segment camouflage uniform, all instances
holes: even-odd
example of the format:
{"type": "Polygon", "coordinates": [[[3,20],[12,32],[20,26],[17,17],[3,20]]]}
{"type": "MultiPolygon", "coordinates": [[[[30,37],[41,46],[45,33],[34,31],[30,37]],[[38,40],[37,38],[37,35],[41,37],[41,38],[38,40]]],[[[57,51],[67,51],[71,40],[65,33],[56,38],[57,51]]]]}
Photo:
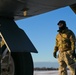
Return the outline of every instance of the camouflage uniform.
{"type": "Polygon", "coordinates": [[[62,33],[59,32],[56,37],[56,45],[54,49],[54,53],[55,52],[59,51],[58,57],[58,61],[60,65],[59,70],[60,75],[67,75],[67,73],[66,66],[67,68],[67,65],[70,70],[72,75],[75,75],[75,64],[74,57],[72,55],[73,51],[74,53],[75,47],[75,36],[73,32],[67,28],[63,30],[62,33]]]}

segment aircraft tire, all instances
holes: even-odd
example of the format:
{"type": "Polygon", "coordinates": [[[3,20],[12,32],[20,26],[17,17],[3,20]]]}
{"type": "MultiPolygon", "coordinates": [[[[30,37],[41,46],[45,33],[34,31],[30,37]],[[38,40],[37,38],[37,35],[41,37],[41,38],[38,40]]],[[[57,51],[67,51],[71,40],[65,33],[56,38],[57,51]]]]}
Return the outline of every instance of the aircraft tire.
{"type": "Polygon", "coordinates": [[[12,52],[11,55],[13,59],[15,67],[15,71],[14,75],[33,75],[33,62],[31,54],[28,52],[12,52]]]}

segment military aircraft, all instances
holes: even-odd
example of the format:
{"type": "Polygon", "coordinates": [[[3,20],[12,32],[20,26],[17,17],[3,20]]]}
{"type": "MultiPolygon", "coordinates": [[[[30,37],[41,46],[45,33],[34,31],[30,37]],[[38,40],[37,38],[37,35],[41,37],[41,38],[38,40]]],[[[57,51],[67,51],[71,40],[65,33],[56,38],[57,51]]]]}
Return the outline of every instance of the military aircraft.
{"type": "Polygon", "coordinates": [[[51,11],[56,10],[56,9],[68,6],[70,6],[70,7],[76,14],[76,0],[0,0],[0,64],[1,62],[0,67],[0,75],[33,75],[33,62],[31,54],[31,52],[37,53],[38,52],[37,50],[32,43],[26,34],[23,30],[19,28],[15,22],[17,20],[23,19],[28,17],[29,18],[33,16],[34,16],[45,13],[51,11]]]}

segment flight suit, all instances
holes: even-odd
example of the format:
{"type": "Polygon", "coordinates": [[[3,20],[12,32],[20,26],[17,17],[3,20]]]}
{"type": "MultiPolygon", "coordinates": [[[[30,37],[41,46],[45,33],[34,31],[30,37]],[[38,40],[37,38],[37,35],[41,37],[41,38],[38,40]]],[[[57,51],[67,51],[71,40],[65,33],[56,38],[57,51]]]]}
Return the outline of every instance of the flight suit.
{"type": "Polygon", "coordinates": [[[71,72],[71,75],[75,75],[75,65],[74,56],[72,55],[75,49],[75,36],[73,32],[67,28],[65,29],[61,32],[58,33],[56,37],[56,44],[54,49],[54,53],[55,52],[59,51],[58,58],[59,66],[60,64],[59,70],[59,74],[62,75],[67,75],[67,65],[71,72]]]}

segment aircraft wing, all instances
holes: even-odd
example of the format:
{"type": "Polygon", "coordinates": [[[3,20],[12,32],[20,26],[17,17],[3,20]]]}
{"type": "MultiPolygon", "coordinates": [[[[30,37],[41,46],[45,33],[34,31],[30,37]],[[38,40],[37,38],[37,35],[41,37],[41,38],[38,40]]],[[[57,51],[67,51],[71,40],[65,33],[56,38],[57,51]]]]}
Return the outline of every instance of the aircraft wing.
{"type": "Polygon", "coordinates": [[[70,6],[75,13],[76,13],[76,0],[0,0],[0,16],[8,17],[9,18],[14,17],[16,20],[29,17],[41,14],[47,12],[57,9],[62,7],[69,6],[70,6]]]}

